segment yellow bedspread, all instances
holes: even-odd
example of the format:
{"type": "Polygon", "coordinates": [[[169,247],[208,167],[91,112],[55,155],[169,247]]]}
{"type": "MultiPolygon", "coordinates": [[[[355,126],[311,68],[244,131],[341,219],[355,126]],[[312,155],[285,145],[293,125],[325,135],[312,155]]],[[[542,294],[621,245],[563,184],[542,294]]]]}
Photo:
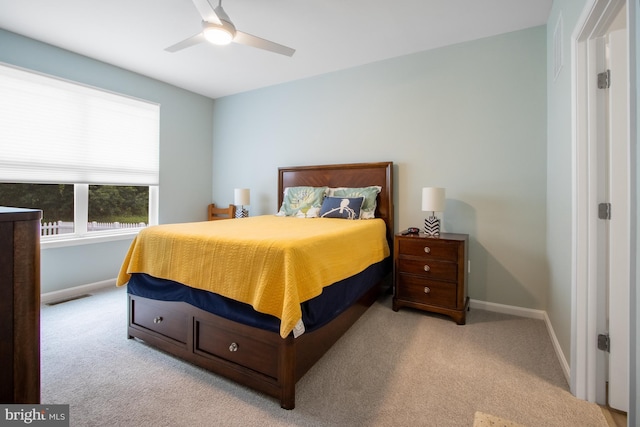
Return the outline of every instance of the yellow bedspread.
{"type": "Polygon", "coordinates": [[[319,295],[324,287],[358,273],[389,256],[390,251],[387,243],[385,225],[382,220],[352,220],[325,218],[308,219],[266,215],[239,219],[163,225],[143,229],[131,244],[118,276],[117,286],[127,284],[131,273],[145,273],[155,277],[176,281],[189,286],[206,290],[249,304],[257,311],[275,316],[281,320],[280,335],[286,337],[301,318],[301,303],[319,295]]]}

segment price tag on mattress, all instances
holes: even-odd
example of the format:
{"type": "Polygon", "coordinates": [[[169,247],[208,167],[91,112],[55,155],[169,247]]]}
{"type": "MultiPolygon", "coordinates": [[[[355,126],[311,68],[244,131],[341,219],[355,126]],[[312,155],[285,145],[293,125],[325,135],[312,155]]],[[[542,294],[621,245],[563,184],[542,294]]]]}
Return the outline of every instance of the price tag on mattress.
{"type": "Polygon", "coordinates": [[[293,334],[295,339],[296,338],[301,335],[305,332],[305,327],[303,322],[301,318],[296,324],[293,329],[293,334]]]}

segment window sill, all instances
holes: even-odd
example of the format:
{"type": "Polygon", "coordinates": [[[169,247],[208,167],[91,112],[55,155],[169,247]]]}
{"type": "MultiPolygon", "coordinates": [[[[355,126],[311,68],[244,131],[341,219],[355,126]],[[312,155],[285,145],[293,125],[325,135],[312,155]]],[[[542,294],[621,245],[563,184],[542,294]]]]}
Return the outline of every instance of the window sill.
{"type": "Polygon", "coordinates": [[[105,234],[103,233],[96,233],[96,235],[85,235],[81,237],[76,235],[66,238],[59,238],[48,240],[43,240],[41,237],[40,246],[43,250],[48,249],[64,247],[76,246],[109,242],[113,241],[132,240],[137,235],[140,230],[139,229],[128,232],[114,233],[105,234]]]}

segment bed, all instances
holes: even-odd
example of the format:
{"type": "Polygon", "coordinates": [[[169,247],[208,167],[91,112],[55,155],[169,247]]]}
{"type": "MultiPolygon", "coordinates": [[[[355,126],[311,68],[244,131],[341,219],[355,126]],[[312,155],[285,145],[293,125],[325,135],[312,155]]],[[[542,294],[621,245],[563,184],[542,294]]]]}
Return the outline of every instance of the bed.
{"type": "Polygon", "coordinates": [[[128,284],[128,337],[142,340],[151,346],[248,387],[278,399],[283,409],[295,408],[295,384],[374,302],[391,271],[390,251],[393,247],[393,164],[389,162],[333,165],[284,167],[278,169],[278,209],[286,198],[285,189],[296,187],[361,188],[380,187],[375,200],[375,219],[355,221],[340,219],[303,219],[272,215],[220,221],[151,227],[138,235],[132,244],[118,277],[118,286],[128,284]],[[307,246],[318,253],[323,245],[324,223],[341,239],[339,255],[335,257],[330,250],[320,258],[311,259],[305,252],[307,246]],[[250,239],[267,240],[270,255],[257,259],[253,249],[256,241],[250,239]],[[350,251],[346,245],[355,243],[373,248],[370,253],[359,255],[362,250],[350,251]],[[225,243],[225,235],[243,236],[239,242],[225,243]],[[344,268],[351,269],[347,277],[339,276],[336,271],[344,268]],[[367,240],[372,233],[381,237],[382,243],[367,240]],[[182,250],[185,258],[194,261],[175,263],[182,250]],[[300,241],[288,239],[294,235],[303,235],[300,241]],[[259,268],[246,268],[248,260],[259,268]],[[288,233],[287,239],[274,238],[288,233]],[[295,231],[297,227],[305,227],[304,232],[295,231]],[[174,243],[178,237],[187,243],[174,243]],[[234,266],[235,259],[244,266],[234,266]],[[282,252],[273,252],[282,245],[282,252]]]}

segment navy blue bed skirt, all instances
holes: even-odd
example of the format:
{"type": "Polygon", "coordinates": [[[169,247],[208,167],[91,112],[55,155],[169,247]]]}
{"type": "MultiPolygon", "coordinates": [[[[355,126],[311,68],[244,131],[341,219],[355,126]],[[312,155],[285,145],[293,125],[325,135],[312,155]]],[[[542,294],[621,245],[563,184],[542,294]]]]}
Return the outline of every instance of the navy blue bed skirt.
{"type": "MultiPolygon", "coordinates": [[[[164,279],[157,278],[141,273],[134,273],[127,284],[127,290],[129,294],[162,301],[181,301],[230,320],[254,327],[279,333],[280,327],[280,320],[273,316],[257,312],[250,305],[238,302],[211,292],[186,286],[180,283],[164,279]]],[[[310,332],[321,327],[340,314],[360,298],[372,287],[378,285],[388,271],[388,264],[387,259],[370,266],[361,273],[324,288],[320,295],[302,304],[302,317],[306,332],[310,332]]]]}

